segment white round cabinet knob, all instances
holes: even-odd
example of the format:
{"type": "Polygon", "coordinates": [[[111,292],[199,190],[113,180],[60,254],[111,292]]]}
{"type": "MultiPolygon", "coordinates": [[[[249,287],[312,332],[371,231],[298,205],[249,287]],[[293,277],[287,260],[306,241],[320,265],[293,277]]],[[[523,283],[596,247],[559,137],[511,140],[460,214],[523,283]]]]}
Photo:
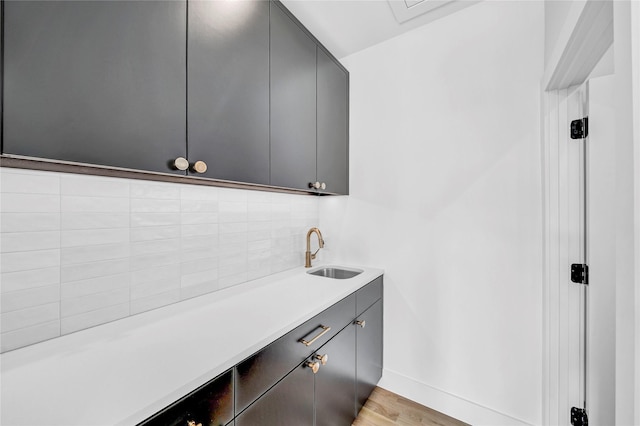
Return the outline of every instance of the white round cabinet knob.
{"type": "Polygon", "coordinates": [[[174,167],[178,170],[187,170],[189,166],[189,162],[184,158],[183,157],[179,157],[174,160],[174,167]]]}

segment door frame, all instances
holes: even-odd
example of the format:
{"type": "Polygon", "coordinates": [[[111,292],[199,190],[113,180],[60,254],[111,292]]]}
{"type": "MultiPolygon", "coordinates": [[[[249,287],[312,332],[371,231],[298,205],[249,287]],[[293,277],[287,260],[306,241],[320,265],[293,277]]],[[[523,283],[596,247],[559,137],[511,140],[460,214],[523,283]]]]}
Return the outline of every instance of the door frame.
{"type": "Polygon", "coordinates": [[[542,420],[544,425],[557,424],[559,413],[560,390],[558,386],[561,357],[558,341],[558,330],[551,329],[560,301],[558,281],[567,271],[561,242],[558,237],[569,231],[556,218],[568,214],[566,204],[556,202],[561,188],[557,173],[561,147],[558,143],[558,109],[559,97],[569,87],[584,83],[606,50],[613,44],[616,72],[614,76],[618,118],[616,124],[616,206],[617,213],[616,240],[616,422],[622,424],[640,424],[640,358],[640,317],[640,273],[640,240],[640,183],[640,159],[640,65],[640,5],[633,1],[574,0],[556,45],[551,54],[541,84],[542,170],[543,246],[543,322],[542,327],[543,347],[542,420]]]}

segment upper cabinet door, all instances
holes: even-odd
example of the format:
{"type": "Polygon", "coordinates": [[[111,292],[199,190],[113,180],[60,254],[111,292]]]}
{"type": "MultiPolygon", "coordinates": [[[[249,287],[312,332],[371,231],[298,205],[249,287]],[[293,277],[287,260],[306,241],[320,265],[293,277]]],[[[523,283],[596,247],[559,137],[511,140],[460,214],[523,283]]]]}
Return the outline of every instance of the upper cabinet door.
{"type": "Polygon", "coordinates": [[[348,73],[319,47],[317,53],[317,181],[324,183],[326,187],[323,192],[342,194],[348,194],[349,190],[348,183],[349,179],[348,170],[348,73]]]}
{"type": "Polygon", "coordinates": [[[316,181],[316,44],[277,4],[272,2],[271,7],[271,179],[270,185],[302,189],[309,189],[309,183],[316,181]]]}
{"type": "Polygon", "coordinates": [[[190,162],[205,161],[208,170],[201,176],[243,182],[269,184],[269,1],[189,1],[188,10],[189,21],[188,30],[188,149],[190,162]]]}
{"type": "Polygon", "coordinates": [[[4,118],[3,153],[164,172],[169,172],[176,157],[185,156],[186,138],[186,1],[4,1],[4,118]]]}

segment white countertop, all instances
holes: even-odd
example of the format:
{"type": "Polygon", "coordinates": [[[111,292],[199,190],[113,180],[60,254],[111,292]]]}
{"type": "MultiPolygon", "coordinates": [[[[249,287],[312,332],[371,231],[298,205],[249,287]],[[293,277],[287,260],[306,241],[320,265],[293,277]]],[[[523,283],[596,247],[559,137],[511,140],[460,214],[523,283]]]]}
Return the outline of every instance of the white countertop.
{"type": "Polygon", "coordinates": [[[5,426],[24,425],[130,425],[138,423],[216,376],[279,337],[381,275],[383,270],[359,267],[365,271],[354,278],[342,280],[306,275],[307,269],[301,267],[176,304],[13,351],[0,355],[1,383],[0,423],[5,426]]]}

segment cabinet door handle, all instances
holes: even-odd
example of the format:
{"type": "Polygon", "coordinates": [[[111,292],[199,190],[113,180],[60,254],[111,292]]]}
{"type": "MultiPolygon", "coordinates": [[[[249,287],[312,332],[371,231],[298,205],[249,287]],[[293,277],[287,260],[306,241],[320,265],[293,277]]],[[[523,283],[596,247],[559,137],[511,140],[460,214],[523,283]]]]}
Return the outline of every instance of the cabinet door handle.
{"type": "Polygon", "coordinates": [[[189,162],[183,157],[179,157],[174,160],[174,166],[177,170],[181,170],[182,171],[187,170],[189,166],[189,162]]]}
{"type": "Polygon", "coordinates": [[[327,186],[326,187],[326,183],[322,182],[320,186],[320,189],[325,190],[327,186]]]}
{"type": "Polygon", "coordinates": [[[366,324],[366,321],[364,320],[358,320],[354,322],[356,323],[355,324],[360,326],[361,328],[365,328],[366,324]]]}
{"type": "Polygon", "coordinates": [[[321,354],[316,354],[314,357],[314,359],[319,359],[322,365],[326,365],[328,361],[328,354],[320,355],[321,354]]]}
{"type": "Polygon", "coordinates": [[[319,182],[310,182],[309,185],[310,188],[316,189],[320,189],[321,187],[321,183],[319,182]]]}
{"type": "Polygon", "coordinates": [[[311,345],[320,338],[331,330],[331,327],[320,325],[319,327],[323,329],[321,332],[309,341],[308,341],[304,339],[300,339],[300,343],[302,343],[306,346],[310,346],[311,345]]]}
{"type": "Polygon", "coordinates": [[[207,166],[205,162],[203,161],[198,161],[193,164],[192,169],[197,173],[205,173],[207,170],[207,166]]]}
{"type": "Polygon", "coordinates": [[[316,375],[320,368],[320,363],[316,361],[308,361],[304,364],[308,367],[311,368],[313,373],[316,375]]]}

